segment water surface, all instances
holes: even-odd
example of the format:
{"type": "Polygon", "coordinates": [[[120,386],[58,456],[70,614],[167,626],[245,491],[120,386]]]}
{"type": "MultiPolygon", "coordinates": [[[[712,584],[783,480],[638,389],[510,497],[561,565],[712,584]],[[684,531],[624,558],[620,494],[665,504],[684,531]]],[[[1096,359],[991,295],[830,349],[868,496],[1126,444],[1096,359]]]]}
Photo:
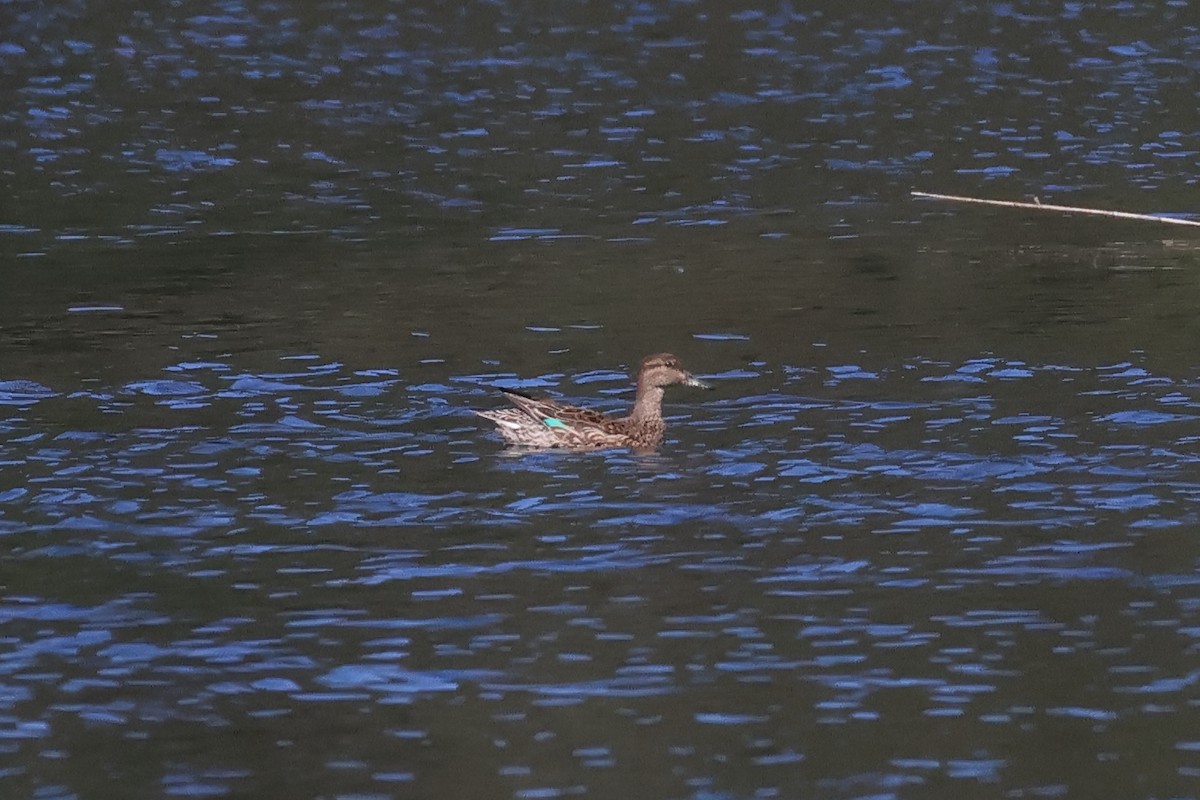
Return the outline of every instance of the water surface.
{"type": "Polygon", "coordinates": [[[1200,269],[1194,244],[1175,229],[911,201],[910,188],[1189,215],[1195,205],[1194,27],[1183,6],[961,6],[942,19],[908,3],[763,7],[704,3],[419,7],[395,4],[77,4],[0,11],[0,146],[6,198],[0,213],[0,788],[11,797],[833,797],[1195,797],[1200,784],[1197,417],[1200,269]],[[718,389],[668,394],[668,439],[658,453],[510,453],[469,409],[502,405],[496,386],[517,386],[618,412],[630,402],[629,366],[667,348],[718,389]]]}

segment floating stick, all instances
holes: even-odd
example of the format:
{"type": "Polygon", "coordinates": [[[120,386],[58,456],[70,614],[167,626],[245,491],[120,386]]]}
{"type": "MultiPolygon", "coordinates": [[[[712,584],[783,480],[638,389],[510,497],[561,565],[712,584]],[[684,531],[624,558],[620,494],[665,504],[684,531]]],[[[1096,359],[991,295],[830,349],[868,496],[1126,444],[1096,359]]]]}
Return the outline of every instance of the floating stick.
{"type": "Polygon", "coordinates": [[[1123,219],[1200,227],[1200,221],[1166,216],[1050,204],[1044,204],[1039,201],[1031,202],[1009,201],[923,192],[913,190],[910,196],[917,198],[1025,209],[1089,215],[1123,219]]]}

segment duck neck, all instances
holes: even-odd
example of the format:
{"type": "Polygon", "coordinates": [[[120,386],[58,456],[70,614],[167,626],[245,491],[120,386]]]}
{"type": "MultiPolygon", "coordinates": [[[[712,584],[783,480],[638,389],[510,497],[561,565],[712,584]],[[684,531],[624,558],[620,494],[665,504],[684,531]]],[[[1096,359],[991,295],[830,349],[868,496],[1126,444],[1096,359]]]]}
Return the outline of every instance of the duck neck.
{"type": "Polygon", "coordinates": [[[633,409],[629,417],[632,422],[639,425],[647,423],[662,422],[662,403],[664,392],[662,387],[639,381],[637,388],[633,409]]]}

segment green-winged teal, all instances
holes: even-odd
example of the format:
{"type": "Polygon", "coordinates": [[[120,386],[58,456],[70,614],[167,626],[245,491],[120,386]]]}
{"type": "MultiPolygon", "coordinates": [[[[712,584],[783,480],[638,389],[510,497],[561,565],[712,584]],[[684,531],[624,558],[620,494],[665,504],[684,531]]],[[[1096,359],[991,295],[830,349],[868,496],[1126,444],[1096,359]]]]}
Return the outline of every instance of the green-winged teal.
{"type": "Polygon", "coordinates": [[[577,449],[619,448],[653,449],[661,442],[665,429],[661,406],[665,387],[678,384],[707,389],[711,387],[682,368],[674,354],[662,353],[645,357],[641,362],[634,405],[630,415],[623,417],[611,417],[596,411],[502,390],[516,408],[493,411],[475,411],[480,415],[494,422],[499,432],[510,444],[540,448],[559,447],[577,449]]]}

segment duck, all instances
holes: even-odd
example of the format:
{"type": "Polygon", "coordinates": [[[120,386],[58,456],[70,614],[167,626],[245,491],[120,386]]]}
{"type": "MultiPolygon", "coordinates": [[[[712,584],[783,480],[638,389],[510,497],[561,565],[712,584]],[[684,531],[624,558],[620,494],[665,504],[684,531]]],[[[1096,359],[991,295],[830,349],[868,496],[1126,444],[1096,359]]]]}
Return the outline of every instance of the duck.
{"type": "Polygon", "coordinates": [[[647,356],[640,362],[633,408],[627,416],[615,417],[590,409],[570,405],[546,398],[536,398],[517,391],[500,390],[515,408],[474,412],[495,423],[498,431],[508,444],[531,448],[565,448],[577,450],[592,450],[608,448],[628,448],[638,450],[653,450],[661,443],[666,428],[662,415],[662,403],[665,387],[678,384],[703,389],[713,388],[683,368],[677,357],[667,352],[647,356]]]}

